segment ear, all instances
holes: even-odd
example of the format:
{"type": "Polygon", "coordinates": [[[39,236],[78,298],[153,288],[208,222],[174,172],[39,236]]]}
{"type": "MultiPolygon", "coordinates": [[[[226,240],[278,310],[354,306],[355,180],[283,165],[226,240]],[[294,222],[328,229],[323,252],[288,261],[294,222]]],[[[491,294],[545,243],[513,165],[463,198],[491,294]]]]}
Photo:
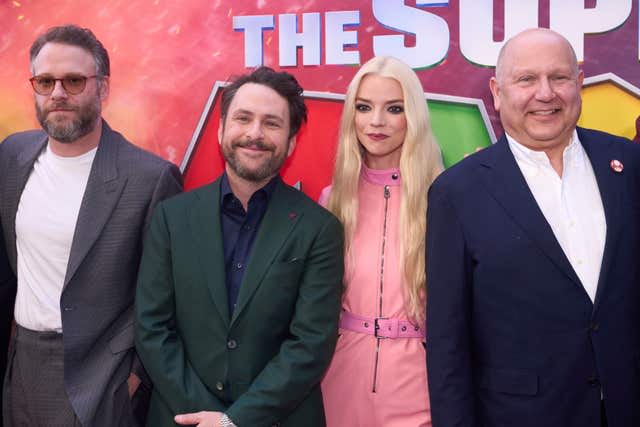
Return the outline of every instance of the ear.
{"type": "Polygon", "coordinates": [[[583,70],[579,70],[577,82],[578,82],[579,89],[581,89],[583,85],[584,75],[584,74],[583,70]]]}
{"type": "Polygon", "coordinates": [[[287,157],[289,157],[293,152],[295,148],[296,144],[296,137],[294,134],[289,140],[289,144],[287,152],[287,157]]]}
{"type": "Polygon", "coordinates": [[[500,110],[500,88],[496,78],[495,77],[491,77],[489,81],[489,87],[493,97],[494,110],[498,111],[500,110]]]}
{"type": "Polygon", "coordinates": [[[100,98],[103,102],[108,98],[110,86],[110,81],[108,76],[106,76],[98,80],[99,90],[99,94],[100,98]]]}
{"type": "Polygon", "coordinates": [[[224,130],[224,122],[222,118],[220,118],[218,129],[218,140],[219,144],[221,144],[224,130]]]}

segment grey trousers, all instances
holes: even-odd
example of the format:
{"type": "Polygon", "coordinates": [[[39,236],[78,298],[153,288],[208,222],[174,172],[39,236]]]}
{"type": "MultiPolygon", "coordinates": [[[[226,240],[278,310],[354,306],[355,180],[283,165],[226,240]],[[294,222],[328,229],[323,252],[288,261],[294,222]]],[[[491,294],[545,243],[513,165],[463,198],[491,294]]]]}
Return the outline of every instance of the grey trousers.
{"type": "Polygon", "coordinates": [[[81,425],[72,408],[65,390],[64,381],[64,356],[62,335],[54,332],[40,332],[32,331],[16,325],[15,335],[11,341],[9,349],[9,357],[3,390],[3,415],[5,427],[20,427],[24,426],[41,427],[75,427],[81,425]]]}

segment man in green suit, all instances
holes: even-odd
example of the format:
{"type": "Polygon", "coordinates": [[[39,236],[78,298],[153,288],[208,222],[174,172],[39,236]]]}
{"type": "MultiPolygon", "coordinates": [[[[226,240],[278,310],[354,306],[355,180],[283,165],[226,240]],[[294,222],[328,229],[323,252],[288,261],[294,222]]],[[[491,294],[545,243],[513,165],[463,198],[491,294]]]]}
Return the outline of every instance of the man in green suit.
{"type": "Polygon", "coordinates": [[[292,75],[264,67],[237,79],[222,94],[219,139],[225,160],[225,173],[212,184],[161,203],[155,211],[145,245],[140,269],[136,303],[136,343],[139,354],[154,384],[147,424],[154,427],[181,425],[254,427],[279,425],[301,427],[325,426],[319,382],[331,359],[336,342],[343,272],[343,231],[336,218],[298,191],[284,184],[278,174],[285,159],[294,151],[297,131],[307,116],[301,88],[292,75]]]}

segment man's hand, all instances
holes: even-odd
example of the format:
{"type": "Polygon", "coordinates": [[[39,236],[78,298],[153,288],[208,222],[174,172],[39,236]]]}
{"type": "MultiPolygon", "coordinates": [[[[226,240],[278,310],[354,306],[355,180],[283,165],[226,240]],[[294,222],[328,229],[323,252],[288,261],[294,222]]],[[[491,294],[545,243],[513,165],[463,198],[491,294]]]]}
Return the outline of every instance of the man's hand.
{"type": "Polygon", "coordinates": [[[221,412],[216,412],[203,411],[195,413],[181,414],[175,416],[174,420],[177,424],[184,425],[195,425],[198,427],[219,427],[220,423],[221,412]]]}
{"type": "Polygon", "coordinates": [[[130,375],[127,380],[129,397],[131,399],[137,390],[141,383],[141,379],[134,373],[130,373],[130,375]]]}

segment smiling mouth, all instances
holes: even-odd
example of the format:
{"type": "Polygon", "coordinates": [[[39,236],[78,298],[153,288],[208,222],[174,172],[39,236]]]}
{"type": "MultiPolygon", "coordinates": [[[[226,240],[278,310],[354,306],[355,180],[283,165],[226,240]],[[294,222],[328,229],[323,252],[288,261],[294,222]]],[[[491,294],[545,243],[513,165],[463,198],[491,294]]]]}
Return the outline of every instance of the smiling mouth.
{"type": "Polygon", "coordinates": [[[530,113],[537,116],[549,116],[558,112],[561,109],[549,109],[545,110],[541,110],[533,111],[530,113]]]}
{"type": "Polygon", "coordinates": [[[243,151],[246,156],[252,157],[256,157],[261,156],[265,153],[268,153],[272,151],[266,147],[264,147],[257,145],[251,144],[253,145],[240,145],[235,148],[241,149],[242,153],[243,151]]]}

